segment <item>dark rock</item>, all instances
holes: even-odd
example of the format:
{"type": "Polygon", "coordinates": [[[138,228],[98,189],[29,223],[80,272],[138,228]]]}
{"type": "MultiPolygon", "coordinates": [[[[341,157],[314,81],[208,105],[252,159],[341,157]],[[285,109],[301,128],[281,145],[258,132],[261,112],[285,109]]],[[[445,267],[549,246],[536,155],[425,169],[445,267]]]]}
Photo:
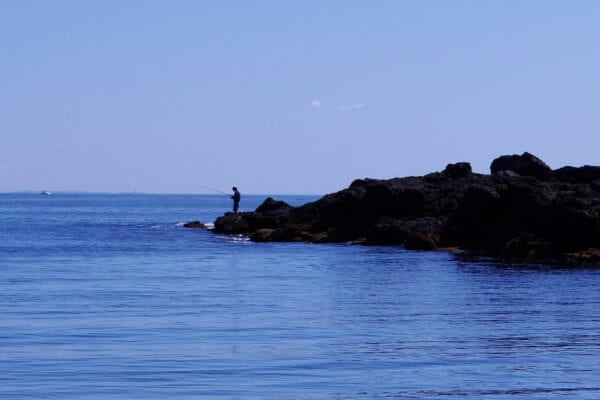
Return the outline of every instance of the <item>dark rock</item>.
{"type": "Polygon", "coordinates": [[[289,204],[283,201],[277,201],[270,197],[268,197],[256,210],[257,213],[263,213],[281,211],[290,209],[291,207],[289,204]]]}
{"type": "Polygon", "coordinates": [[[439,219],[428,217],[414,220],[398,220],[390,218],[384,218],[379,220],[374,224],[365,232],[365,236],[361,243],[368,245],[402,245],[409,249],[418,250],[432,250],[438,248],[442,226],[439,219]]]}
{"type": "Polygon", "coordinates": [[[566,259],[570,261],[583,262],[592,262],[596,263],[600,262],[600,248],[590,248],[585,250],[569,253],[565,253],[564,255],[566,259]]]}
{"type": "Polygon", "coordinates": [[[219,218],[215,221],[213,232],[217,233],[230,234],[245,234],[250,232],[248,221],[241,215],[236,217],[233,213],[230,212],[219,218]]]}
{"type": "Polygon", "coordinates": [[[206,225],[205,225],[199,221],[193,221],[191,222],[185,223],[183,226],[187,228],[206,229],[207,229],[206,225]]]}
{"type": "Polygon", "coordinates": [[[444,240],[451,246],[458,243],[465,247],[481,249],[488,247],[490,242],[497,241],[497,235],[501,234],[498,227],[502,220],[504,214],[501,209],[500,196],[498,192],[494,188],[487,185],[471,185],[463,193],[456,198],[457,206],[453,213],[449,217],[449,222],[445,225],[444,240]]]}
{"type": "Polygon", "coordinates": [[[257,212],[255,213],[243,213],[241,216],[247,224],[249,231],[255,231],[261,229],[270,229],[277,228],[280,224],[277,218],[267,213],[261,213],[257,212]]]}
{"type": "Polygon", "coordinates": [[[349,187],[349,189],[350,189],[367,185],[369,184],[378,182],[379,181],[375,179],[366,178],[362,179],[357,179],[352,182],[349,187]]]}
{"type": "Polygon", "coordinates": [[[466,162],[458,162],[460,163],[448,164],[443,172],[443,173],[452,178],[458,178],[467,177],[472,174],[472,169],[470,163],[466,162]]]}
{"type": "MultiPolygon", "coordinates": [[[[325,243],[358,243],[368,245],[402,245],[409,249],[429,250],[443,248],[458,248],[474,253],[513,259],[535,260],[549,258],[565,258],[567,254],[580,254],[587,249],[600,249],[600,167],[586,166],[578,168],[566,167],[553,171],[538,158],[528,153],[518,156],[501,156],[492,163],[493,176],[473,173],[468,163],[449,164],[444,170],[419,177],[396,178],[385,180],[364,178],[356,180],[346,189],[327,195],[316,201],[297,207],[269,198],[254,212],[240,214],[237,218],[230,212],[215,221],[215,233],[247,233],[253,241],[287,241],[325,243]]],[[[579,259],[594,259],[593,255],[580,255],[579,259]]]]}
{"type": "Polygon", "coordinates": [[[405,223],[391,218],[385,218],[378,221],[366,230],[363,242],[364,244],[385,245],[404,245],[405,242],[408,235],[408,229],[405,223]]]}
{"type": "Polygon", "coordinates": [[[434,235],[430,233],[425,233],[421,234],[417,234],[409,236],[406,241],[404,245],[406,249],[413,250],[433,250],[438,248],[437,241],[434,235]]]}
{"type": "Polygon", "coordinates": [[[499,178],[504,178],[508,179],[513,178],[518,178],[523,176],[511,170],[501,170],[496,173],[495,176],[499,178]]]}
{"type": "Polygon", "coordinates": [[[537,157],[525,151],[522,155],[506,155],[496,158],[491,164],[490,169],[492,174],[497,174],[503,171],[512,171],[512,172],[522,176],[531,176],[539,178],[543,178],[552,171],[550,167],[537,157]]]}
{"type": "Polygon", "coordinates": [[[318,238],[308,232],[303,230],[301,226],[288,225],[283,227],[282,229],[275,230],[272,234],[271,239],[272,241],[287,242],[316,242],[318,238]]]}
{"type": "Polygon", "coordinates": [[[596,166],[586,166],[581,167],[577,168],[576,167],[566,166],[559,169],[553,171],[552,178],[556,180],[571,183],[591,183],[595,181],[600,181],[600,167],[596,166]]]}
{"type": "Polygon", "coordinates": [[[524,260],[533,261],[552,257],[554,252],[550,243],[541,239],[530,233],[524,233],[510,240],[503,249],[500,255],[501,258],[507,260],[524,260]]]}
{"type": "Polygon", "coordinates": [[[250,239],[253,241],[258,242],[266,242],[273,241],[273,238],[275,233],[275,229],[262,228],[257,230],[250,235],[250,239]]]}
{"type": "Polygon", "coordinates": [[[547,209],[541,229],[543,236],[552,242],[557,252],[566,252],[576,249],[600,247],[600,220],[597,210],[594,215],[588,210],[577,209],[576,207],[566,207],[560,203],[556,203],[547,209]]]}

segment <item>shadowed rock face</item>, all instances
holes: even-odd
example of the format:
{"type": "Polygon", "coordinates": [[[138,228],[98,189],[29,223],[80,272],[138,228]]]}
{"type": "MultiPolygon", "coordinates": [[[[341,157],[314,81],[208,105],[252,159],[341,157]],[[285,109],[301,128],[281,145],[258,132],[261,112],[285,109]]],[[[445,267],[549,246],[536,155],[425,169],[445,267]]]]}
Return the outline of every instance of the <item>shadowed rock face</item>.
{"type": "Polygon", "coordinates": [[[508,171],[523,176],[530,176],[542,179],[552,172],[551,168],[540,159],[533,155],[525,151],[522,155],[505,155],[499,157],[493,161],[490,167],[491,172],[493,175],[508,171]]]}
{"type": "Polygon", "coordinates": [[[474,174],[469,163],[449,164],[444,171],[417,177],[396,178],[387,180],[367,179],[356,180],[346,189],[327,195],[316,201],[297,207],[268,198],[255,212],[244,213],[237,219],[229,213],[215,221],[215,233],[247,233],[254,241],[301,241],[318,243],[347,242],[368,245],[402,245],[410,249],[428,250],[455,247],[482,254],[512,259],[576,258],[593,260],[599,252],[592,250],[600,248],[600,167],[585,166],[580,168],[566,167],[553,171],[545,163],[529,153],[520,155],[502,156],[491,162],[492,175],[474,174]]]}

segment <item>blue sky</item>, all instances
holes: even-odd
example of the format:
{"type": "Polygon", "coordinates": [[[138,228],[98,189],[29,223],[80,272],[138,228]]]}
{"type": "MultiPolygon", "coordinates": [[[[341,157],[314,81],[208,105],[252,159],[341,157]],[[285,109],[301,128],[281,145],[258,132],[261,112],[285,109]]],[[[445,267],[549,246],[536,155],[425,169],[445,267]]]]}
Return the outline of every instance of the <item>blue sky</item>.
{"type": "Polygon", "coordinates": [[[0,191],[51,190],[111,192],[204,193],[203,185],[226,191],[235,183],[243,193],[291,193],[324,194],[345,188],[357,177],[387,178],[423,174],[442,169],[450,162],[470,161],[476,171],[487,173],[493,157],[530,151],[555,168],[567,165],[599,164],[600,122],[600,2],[594,1],[71,1],[0,1],[0,191]]]}

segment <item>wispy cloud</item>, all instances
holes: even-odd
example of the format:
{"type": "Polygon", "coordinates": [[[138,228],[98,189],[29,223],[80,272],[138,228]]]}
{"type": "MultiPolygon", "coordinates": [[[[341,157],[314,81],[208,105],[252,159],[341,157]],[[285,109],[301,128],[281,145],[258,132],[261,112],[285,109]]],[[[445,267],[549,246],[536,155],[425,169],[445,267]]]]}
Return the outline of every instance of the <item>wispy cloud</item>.
{"type": "Polygon", "coordinates": [[[337,112],[348,112],[357,110],[367,108],[367,104],[363,102],[347,103],[337,103],[337,106],[327,106],[323,101],[318,99],[308,101],[308,107],[313,109],[322,108],[333,110],[337,112]]]}
{"type": "Polygon", "coordinates": [[[351,104],[339,103],[336,109],[339,112],[345,112],[366,108],[367,106],[365,103],[361,102],[351,104]]]}

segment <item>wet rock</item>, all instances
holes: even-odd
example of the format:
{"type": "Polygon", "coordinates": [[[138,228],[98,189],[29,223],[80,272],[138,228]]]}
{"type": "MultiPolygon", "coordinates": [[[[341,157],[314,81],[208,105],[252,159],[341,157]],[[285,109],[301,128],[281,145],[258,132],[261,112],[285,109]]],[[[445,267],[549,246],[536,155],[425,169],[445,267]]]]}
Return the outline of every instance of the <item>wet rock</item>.
{"type": "Polygon", "coordinates": [[[250,239],[253,241],[258,242],[266,242],[273,241],[274,233],[275,233],[275,229],[262,228],[257,230],[250,235],[250,239]]]}
{"type": "Polygon", "coordinates": [[[596,263],[600,262],[600,248],[591,248],[580,251],[569,253],[564,254],[567,260],[571,261],[582,262],[592,262],[596,263]]]}
{"type": "Polygon", "coordinates": [[[418,250],[432,250],[436,249],[440,246],[442,229],[442,219],[430,217],[413,219],[407,224],[408,228],[408,234],[404,245],[407,249],[418,250]]]}
{"type": "Polygon", "coordinates": [[[185,223],[183,226],[187,228],[203,229],[207,229],[206,225],[202,223],[199,221],[193,221],[191,222],[185,223]]]}
{"type": "Polygon", "coordinates": [[[500,255],[501,258],[507,260],[522,260],[533,261],[541,259],[550,258],[553,256],[553,250],[550,243],[530,233],[524,233],[510,240],[503,249],[500,255]]]}
{"type": "Polygon", "coordinates": [[[221,217],[217,218],[214,224],[213,232],[217,233],[228,234],[245,234],[250,232],[248,221],[241,215],[236,216],[230,212],[221,217]]]}
{"type": "Polygon", "coordinates": [[[274,238],[275,241],[296,242],[316,242],[317,238],[313,235],[297,226],[289,225],[283,228],[283,229],[275,231],[274,238]]]}

